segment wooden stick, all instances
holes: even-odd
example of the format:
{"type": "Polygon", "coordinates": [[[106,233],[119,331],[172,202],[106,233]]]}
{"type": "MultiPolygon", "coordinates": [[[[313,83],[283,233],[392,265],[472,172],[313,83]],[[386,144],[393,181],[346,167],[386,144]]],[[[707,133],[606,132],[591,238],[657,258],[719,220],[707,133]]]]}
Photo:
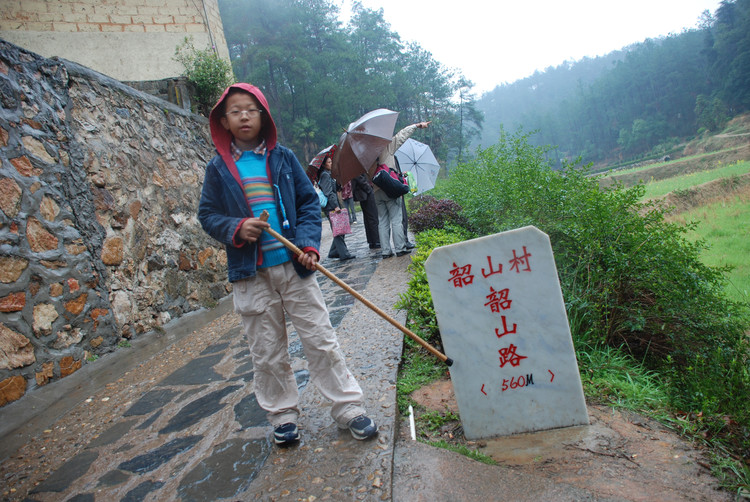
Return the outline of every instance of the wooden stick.
{"type": "MultiPolygon", "coordinates": [[[[395,327],[411,338],[427,350],[449,366],[453,365],[453,360],[445,355],[407,328],[390,316],[384,311],[365,298],[359,293],[332,273],[316,261],[316,268],[346,291],[379,315],[395,327]]],[[[290,241],[274,230],[270,227],[264,230],[281,242],[297,255],[303,254],[303,251],[290,241]]],[[[261,220],[266,221],[269,216],[268,212],[264,210],[260,217],[261,220]]]]}

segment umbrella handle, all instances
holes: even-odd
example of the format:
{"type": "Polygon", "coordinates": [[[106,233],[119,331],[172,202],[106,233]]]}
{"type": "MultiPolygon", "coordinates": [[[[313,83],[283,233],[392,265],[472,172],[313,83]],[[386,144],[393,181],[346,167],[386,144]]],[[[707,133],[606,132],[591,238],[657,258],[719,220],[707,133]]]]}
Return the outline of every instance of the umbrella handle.
{"type": "MultiPolygon", "coordinates": [[[[449,366],[453,365],[453,360],[442,353],[434,347],[397,321],[381,309],[372,303],[340,279],[318,262],[316,262],[316,268],[334,282],[387,321],[392,325],[401,331],[449,366]]],[[[264,230],[281,242],[298,256],[304,253],[301,249],[270,227],[264,230]]],[[[258,218],[263,221],[267,221],[269,214],[265,209],[258,218]]]]}

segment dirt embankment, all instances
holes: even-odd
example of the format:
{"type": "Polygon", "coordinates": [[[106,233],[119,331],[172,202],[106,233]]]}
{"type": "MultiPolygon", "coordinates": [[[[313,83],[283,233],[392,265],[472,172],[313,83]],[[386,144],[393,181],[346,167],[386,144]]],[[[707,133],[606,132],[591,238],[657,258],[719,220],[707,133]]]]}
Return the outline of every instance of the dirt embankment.
{"type": "Polygon", "coordinates": [[[614,173],[610,176],[600,178],[600,186],[607,187],[619,183],[625,186],[633,186],[641,182],[656,181],[690,173],[704,171],[741,161],[750,160],[750,114],[736,118],[730,122],[724,132],[711,136],[702,137],[686,143],[679,154],[673,155],[671,161],[655,163],[653,167],[634,172],[619,174],[614,173]]]}
{"type": "Polygon", "coordinates": [[[741,176],[715,180],[684,190],[673,191],[662,197],[652,200],[657,200],[665,207],[673,208],[672,214],[681,213],[702,206],[722,201],[731,198],[738,197],[744,200],[750,200],[750,172],[741,176]]]}
{"type": "MultiPolygon", "coordinates": [[[[647,501],[732,501],[732,494],[720,489],[718,480],[711,475],[709,452],[699,445],[691,443],[656,421],[635,413],[594,403],[587,403],[590,425],[508,436],[478,441],[466,441],[459,420],[449,421],[439,428],[421,432],[426,434],[429,441],[444,441],[455,446],[465,446],[493,459],[497,469],[509,468],[559,483],[569,484],[588,491],[608,500],[647,501]]],[[[417,404],[416,416],[431,412],[459,414],[450,380],[442,379],[415,391],[411,396],[417,404]]],[[[409,427],[404,419],[402,426],[402,440],[408,441],[406,435],[409,427]]]]}

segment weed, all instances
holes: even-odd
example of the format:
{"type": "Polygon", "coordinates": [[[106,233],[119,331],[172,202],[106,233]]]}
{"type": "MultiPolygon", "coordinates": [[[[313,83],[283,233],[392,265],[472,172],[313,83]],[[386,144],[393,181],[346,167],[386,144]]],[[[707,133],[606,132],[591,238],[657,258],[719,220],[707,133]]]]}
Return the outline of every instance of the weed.
{"type": "Polygon", "coordinates": [[[488,465],[497,465],[497,462],[490,457],[471,449],[464,445],[454,445],[442,440],[433,442],[423,441],[426,444],[437,447],[446,449],[461,454],[470,458],[488,465]]]}
{"type": "Polygon", "coordinates": [[[200,50],[195,48],[193,36],[187,36],[176,48],[173,59],[182,64],[185,69],[184,74],[195,89],[196,93],[195,98],[202,113],[207,116],[213,105],[226,87],[234,82],[234,77],[230,63],[222,59],[210,48],[200,50]]]}
{"type": "Polygon", "coordinates": [[[427,384],[440,378],[445,374],[445,368],[434,365],[434,357],[426,353],[419,350],[420,347],[410,339],[405,339],[405,351],[399,372],[397,384],[397,400],[399,411],[403,414],[407,413],[409,404],[414,404],[409,396],[412,392],[427,384]]]}
{"type": "Polygon", "coordinates": [[[435,411],[430,411],[420,415],[417,420],[418,423],[424,426],[427,430],[434,431],[438,430],[447,423],[458,421],[460,418],[449,411],[442,413],[435,411]]]}
{"type": "Polygon", "coordinates": [[[128,348],[132,347],[132,345],[130,341],[126,339],[121,339],[118,344],[118,347],[123,348],[128,348]]]}

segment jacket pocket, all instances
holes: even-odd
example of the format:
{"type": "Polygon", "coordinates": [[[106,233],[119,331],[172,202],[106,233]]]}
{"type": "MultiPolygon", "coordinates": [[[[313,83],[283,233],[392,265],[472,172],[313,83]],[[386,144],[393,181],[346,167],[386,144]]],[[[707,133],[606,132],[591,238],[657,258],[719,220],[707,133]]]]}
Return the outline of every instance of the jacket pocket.
{"type": "Polygon", "coordinates": [[[239,314],[245,316],[251,316],[258,315],[264,312],[269,302],[269,297],[268,292],[264,286],[263,282],[256,277],[236,281],[233,285],[233,293],[234,311],[239,314]]]}

